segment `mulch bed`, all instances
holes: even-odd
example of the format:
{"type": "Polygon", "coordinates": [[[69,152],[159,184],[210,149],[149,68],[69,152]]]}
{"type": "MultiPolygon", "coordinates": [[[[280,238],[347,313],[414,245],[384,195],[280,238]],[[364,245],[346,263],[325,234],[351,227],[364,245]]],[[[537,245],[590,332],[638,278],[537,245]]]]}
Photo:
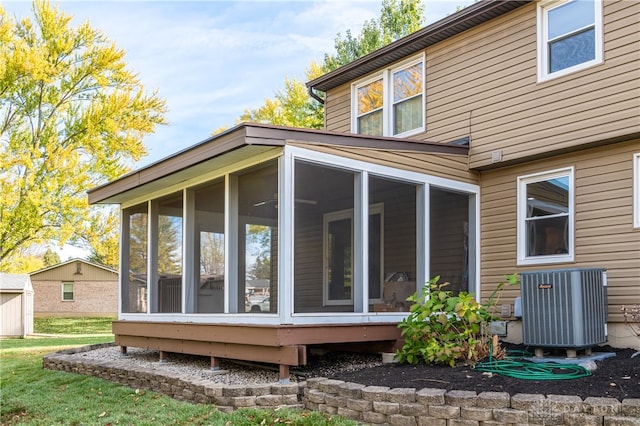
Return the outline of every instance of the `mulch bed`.
{"type": "MultiPolygon", "coordinates": [[[[597,368],[589,377],[561,380],[517,379],[494,373],[490,374],[481,372],[468,365],[462,365],[454,367],[429,365],[386,364],[354,371],[344,371],[336,372],[330,378],[371,386],[386,386],[392,388],[436,388],[450,390],[468,390],[480,393],[485,391],[504,392],[514,395],[519,393],[553,395],[576,395],[582,398],[593,397],[611,397],[620,400],[631,398],[640,398],[640,355],[632,357],[636,350],[630,349],[619,349],[605,346],[594,348],[594,352],[614,352],[616,356],[596,362],[597,368]]],[[[511,350],[526,350],[527,348],[512,347],[511,350]]]]}

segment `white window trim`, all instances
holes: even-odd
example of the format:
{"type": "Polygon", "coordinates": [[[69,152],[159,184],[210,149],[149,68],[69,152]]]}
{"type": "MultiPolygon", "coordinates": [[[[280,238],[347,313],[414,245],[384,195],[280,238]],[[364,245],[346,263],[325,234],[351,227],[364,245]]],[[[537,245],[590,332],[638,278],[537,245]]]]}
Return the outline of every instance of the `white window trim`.
{"type": "Polygon", "coordinates": [[[575,171],[573,166],[566,168],[537,173],[518,177],[517,192],[517,266],[573,262],[575,254],[575,250],[574,237],[575,233],[574,182],[574,177],[575,171]],[[526,188],[528,184],[554,179],[560,177],[568,177],[569,182],[568,195],[568,206],[569,210],[568,217],[568,253],[564,254],[537,256],[526,256],[527,241],[526,236],[526,221],[527,193],[526,188]]]}
{"type": "MultiPolygon", "coordinates": [[[[338,220],[351,219],[351,239],[352,253],[351,257],[352,275],[356,269],[355,264],[357,260],[355,257],[355,214],[354,209],[348,209],[335,212],[331,212],[324,214],[323,223],[323,302],[325,306],[344,305],[354,305],[354,287],[352,290],[350,299],[343,299],[335,300],[329,299],[328,260],[328,249],[329,245],[328,236],[328,226],[330,222],[338,220]]],[[[381,225],[380,242],[380,265],[384,265],[384,203],[378,203],[369,206],[368,215],[379,214],[381,218],[380,227],[381,225]]],[[[383,284],[381,279],[380,298],[369,299],[369,303],[380,303],[384,300],[382,299],[383,291],[383,284]]],[[[356,283],[352,276],[352,286],[356,283]]],[[[368,285],[368,283],[363,283],[363,285],[368,285]]]]}
{"type": "Polygon", "coordinates": [[[549,57],[548,59],[547,37],[548,31],[546,15],[547,11],[567,3],[574,0],[550,0],[537,2],[537,60],[538,82],[542,82],[566,75],[603,63],[603,9],[601,0],[594,0],[595,34],[595,59],[551,73],[548,71],[549,57]]]}
{"type": "Polygon", "coordinates": [[[61,301],[64,302],[73,302],[75,299],[75,286],[74,282],[70,281],[63,281],[61,285],[61,301]],[[65,299],[64,296],[65,290],[64,292],[65,284],[71,284],[72,286],[72,290],[71,295],[72,293],[72,298],[70,299],[65,299]]]}
{"type": "Polygon", "coordinates": [[[351,133],[358,134],[357,90],[377,80],[383,79],[383,136],[388,137],[408,137],[425,131],[426,127],[426,59],[424,53],[415,56],[396,64],[392,67],[383,70],[362,80],[357,81],[352,84],[351,93],[351,133]],[[423,63],[422,72],[423,70],[422,81],[422,126],[409,131],[394,135],[393,132],[393,92],[391,88],[393,73],[410,67],[421,62],[423,63]]]}
{"type": "Polygon", "coordinates": [[[635,229],[640,229],[640,153],[635,153],[633,156],[633,225],[635,229]]]}

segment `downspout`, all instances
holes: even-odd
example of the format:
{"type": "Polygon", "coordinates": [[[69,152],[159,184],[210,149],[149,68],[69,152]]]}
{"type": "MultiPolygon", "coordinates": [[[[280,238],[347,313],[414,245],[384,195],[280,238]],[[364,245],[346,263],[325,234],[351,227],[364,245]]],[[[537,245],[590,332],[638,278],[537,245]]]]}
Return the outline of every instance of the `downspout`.
{"type": "Polygon", "coordinates": [[[325,103],[324,99],[315,93],[312,86],[309,86],[308,89],[308,93],[312,98],[316,100],[322,105],[326,104],[325,103]]]}

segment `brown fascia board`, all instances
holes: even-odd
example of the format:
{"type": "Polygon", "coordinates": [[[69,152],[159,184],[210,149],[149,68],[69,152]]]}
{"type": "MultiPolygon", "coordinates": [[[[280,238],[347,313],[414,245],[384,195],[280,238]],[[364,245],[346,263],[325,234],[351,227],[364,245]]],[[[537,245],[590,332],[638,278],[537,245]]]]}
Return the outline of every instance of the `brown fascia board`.
{"type": "Polygon", "coordinates": [[[425,152],[437,154],[468,155],[468,147],[455,145],[387,137],[375,137],[353,134],[348,134],[310,129],[292,128],[254,123],[243,123],[170,156],[127,174],[118,179],[92,189],[88,191],[89,204],[96,204],[133,189],[165,177],[224,154],[246,146],[256,145],[277,147],[286,145],[288,141],[302,143],[341,146],[380,150],[425,152]]]}
{"type": "Polygon", "coordinates": [[[369,54],[307,83],[308,88],[325,92],[340,85],[357,79],[369,73],[391,64],[396,61],[407,57],[419,52],[432,45],[463,32],[531,2],[536,0],[482,0],[396,41],[369,54]]]}

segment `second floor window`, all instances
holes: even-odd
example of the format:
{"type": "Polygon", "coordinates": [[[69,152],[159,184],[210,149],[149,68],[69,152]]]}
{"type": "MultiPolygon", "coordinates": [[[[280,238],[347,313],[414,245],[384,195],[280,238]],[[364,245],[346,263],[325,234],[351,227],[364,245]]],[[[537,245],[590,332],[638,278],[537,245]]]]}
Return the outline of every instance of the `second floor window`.
{"type": "Polygon", "coordinates": [[[539,80],[543,80],[566,74],[602,62],[602,8],[600,0],[561,0],[542,2],[538,4],[538,58],[539,80]]]}
{"type": "Polygon", "coordinates": [[[424,130],[424,117],[425,113],[424,98],[424,61],[422,57],[393,68],[389,69],[365,81],[355,85],[353,90],[354,114],[352,128],[354,133],[378,136],[407,136],[424,130]]]}

